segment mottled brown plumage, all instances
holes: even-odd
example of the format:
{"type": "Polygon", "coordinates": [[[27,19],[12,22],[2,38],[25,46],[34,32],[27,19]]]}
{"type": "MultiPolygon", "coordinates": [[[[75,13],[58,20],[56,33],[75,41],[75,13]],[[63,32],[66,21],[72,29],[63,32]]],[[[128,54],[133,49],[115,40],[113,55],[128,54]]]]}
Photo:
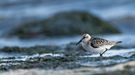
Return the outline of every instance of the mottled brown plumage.
{"type": "Polygon", "coordinates": [[[118,43],[114,41],[109,41],[105,39],[99,38],[91,38],[91,40],[89,41],[93,47],[97,48],[104,45],[110,45],[118,43]]]}

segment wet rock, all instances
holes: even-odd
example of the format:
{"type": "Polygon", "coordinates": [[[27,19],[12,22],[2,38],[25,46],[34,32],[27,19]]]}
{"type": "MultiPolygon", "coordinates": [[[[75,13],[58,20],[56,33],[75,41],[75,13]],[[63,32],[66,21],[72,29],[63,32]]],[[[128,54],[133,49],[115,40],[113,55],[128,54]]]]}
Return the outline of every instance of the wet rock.
{"type": "Polygon", "coordinates": [[[78,63],[77,65],[74,61],[76,60],[69,58],[71,57],[55,57],[49,56],[51,57],[41,57],[37,58],[39,57],[34,58],[30,58],[24,61],[13,61],[7,62],[9,61],[4,61],[0,62],[1,66],[0,64],[0,70],[4,71],[2,70],[20,69],[28,69],[35,68],[50,69],[66,69],[79,68],[80,66],[78,63]],[[4,63],[5,63],[5,65],[1,64],[4,63]]]}
{"type": "Polygon", "coordinates": [[[131,25],[133,28],[135,24],[135,17],[131,16],[123,16],[125,17],[121,17],[116,19],[112,19],[110,22],[117,25],[131,25]]]}
{"type": "Polygon", "coordinates": [[[32,21],[18,26],[21,26],[14,29],[7,35],[10,36],[17,36],[21,38],[30,38],[40,36],[59,36],[72,35],[76,35],[84,33],[97,34],[105,34],[120,33],[120,31],[116,28],[113,27],[113,26],[106,22],[93,15],[86,12],[76,11],[72,12],[64,12],[56,14],[53,16],[47,19],[40,21],[32,21]]]}
{"type": "Polygon", "coordinates": [[[110,20],[110,23],[114,25],[114,27],[117,27],[122,33],[135,34],[135,17],[131,16],[126,16],[122,17],[115,19],[110,20]]]}
{"type": "Polygon", "coordinates": [[[38,54],[47,53],[55,53],[60,52],[58,53],[62,52],[60,47],[58,46],[35,46],[33,47],[5,47],[0,49],[1,52],[14,53],[20,53],[31,54],[35,54],[40,53],[38,54]]]}
{"type": "Polygon", "coordinates": [[[70,75],[68,74],[73,75],[134,75],[135,71],[135,61],[130,61],[132,62],[122,63],[124,64],[119,64],[114,66],[106,67],[93,67],[95,68],[91,67],[86,67],[74,69],[66,69],[62,70],[64,69],[60,70],[60,69],[58,70],[54,69],[56,70],[52,70],[36,69],[25,69],[15,70],[11,70],[7,72],[2,72],[1,75],[19,75],[17,74],[31,75],[35,74],[36,75],[45,75],[43,74],[50,75],[63,75],[67,74],[70,75]]]}
{"type": "Polygon", "coordinates": [[[116,65],[116,64],[127,63],[131,61],[135,61],[135,57],[134,50],[133,50],[129,52],[125,52],[130,56],[127,56],[127,58],[125,53],[122,57],[121,55],[107,56],[101,58],[98,56],[93,56],[89,54],[86,54],[90,52],[85,52],[84,50],[77,46],[76,47],[76,43],[70,43],[66,45],[64,46],[66,47],[56,46],[37,46],[28,48],[12,47],[7,47],[0,49],[1,52],[14,53],[23,53],[28,55],[24,57],[23,56],[18,57],[0,58],[0,70],[4,70],[19,69],[30,69],[34,68],[49,69],[72,69],[86,67],[90,67],[88,68],[95,67],[93,68],[100,67],[108,67],[116,65]],[[32,55],[29,55],[30,54],[32,55]],[[19,59],[21,60],[18,60],[19,59]]]}

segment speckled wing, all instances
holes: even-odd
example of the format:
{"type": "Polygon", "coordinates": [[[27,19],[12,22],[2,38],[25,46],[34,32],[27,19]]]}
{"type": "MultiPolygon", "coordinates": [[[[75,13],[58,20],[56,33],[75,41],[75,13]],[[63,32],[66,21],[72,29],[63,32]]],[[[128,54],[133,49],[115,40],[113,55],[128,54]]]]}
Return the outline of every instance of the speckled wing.
{"type": "Polygon", "coordinates": [[[100,38],[92,38],[91,41],[91,46],[95,48],[97,48],[104,45],[110,44],[111,43],[107,40],[100,38]]]}

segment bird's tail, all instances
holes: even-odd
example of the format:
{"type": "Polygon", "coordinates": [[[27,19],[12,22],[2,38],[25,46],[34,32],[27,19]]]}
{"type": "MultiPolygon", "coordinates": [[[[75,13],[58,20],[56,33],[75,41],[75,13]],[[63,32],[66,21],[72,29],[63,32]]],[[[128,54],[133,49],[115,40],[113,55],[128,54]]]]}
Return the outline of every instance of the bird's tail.
{"type": "Polygon", "coordinates": [[[122,41],[117,41],[116,44],[122,43],[122,41]]]}

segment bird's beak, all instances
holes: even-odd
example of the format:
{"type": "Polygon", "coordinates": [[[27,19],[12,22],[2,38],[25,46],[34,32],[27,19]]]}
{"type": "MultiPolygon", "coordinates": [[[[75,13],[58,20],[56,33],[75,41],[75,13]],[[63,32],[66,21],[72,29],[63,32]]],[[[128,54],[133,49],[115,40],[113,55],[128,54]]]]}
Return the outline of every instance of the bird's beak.
{"type": "Polygon", "coordinates": [[[84,38],[84,36],[80,41],[76,43],[76,45],[80,44],[84,38]]]}

